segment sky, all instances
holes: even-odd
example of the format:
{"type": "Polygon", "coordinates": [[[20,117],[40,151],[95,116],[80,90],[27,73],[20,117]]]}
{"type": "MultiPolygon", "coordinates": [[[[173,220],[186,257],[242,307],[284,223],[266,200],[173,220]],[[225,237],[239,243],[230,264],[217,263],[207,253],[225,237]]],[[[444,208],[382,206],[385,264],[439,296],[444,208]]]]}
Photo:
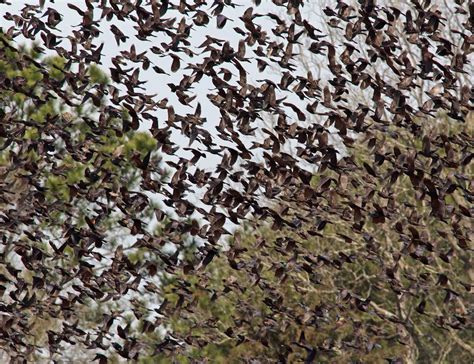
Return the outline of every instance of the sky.
{"type": "MultiPolygon", "coordinates": [[[[209,54],[197,55],[191,59],[181,52],[181,69],[174,73],[170,71],[171,59],[162,57],[151,52],[150,48],[154,46],[160,47],[160,43],[168,41],[169,37],[162,37],[158,34],[146,42],[136,39],[133,21],[120,21],[116,19],[109,23],[104,19],[99,23],[99,28],[102,32],[98,38],[94,40],[94,44],[104,43],[103,54],[100,67],[107,73],[112,65],[111,59],[121,52],[130,50],[132,43],[136,46],[137,53],[146,52],[153,64],[169,72],[169,76],[155,73],[151,66],[147,71],[141,70],[140,79],[147,82],[144,86],[147,94],[155,94],[156,101],[168,98],[176,113],[182,115],[194,113],[196,107],[199,102],[202,108],[202,116],[206,118],[205,128],[214,136],[218,134],[215,129],[220,120],[220,116],[215,106],[211,104],[206,95],[213,92],[215,88],[209,79],[204,78],[195,85],[193,91],[198,97],[188,106],[182,105],[168,87],[169,83],[178,84],[184,74],[192,74],[191,70],[184,70],[187,61],[198,63],[209,54]],[[110,25],[116,25],[129,39],[118,46],[114,36],[110,30],[110,25]]],[[[281,18],[286,18],[281,9],[273,6],[270,1],[263,1],[261,6],[255,8],[254,2],[250,0],[234,1],[235,7],[226,7],[223,13],[229,20],[223,29],[218,29],[213,18],[206,28],[193,26],[190,41],[192,45],[190,49],[200,54],[200,50],[196,47],[205,41],[208,35],[229,42],[234,49],[238,48],[238,43],[242,36],[236,33],[233,28],[238,27],[245,29],[242,21],[238,19],[248,7],[254,7],[254,13],[265,13],[270,10],[279,14],[281,18]]],[[[59,34],[66,36],[80,27],[81,18],[77,12],[67,6],[67,2],[72,2],[85,9],[84,1],[59,0],[51,1],[46,0],[44,9],[51,7],[58,11],[63,17],[63,21],[58,25],[59,34]]],[[[276,83],[280,83],[281,73],[276,72],[269,67],[262,73],[257,70],[255,57],[249,63],[245,63],[249,83],[259,84],[258,80],[269,79],[276,83]]],[[[188,138],[180,135],[178,130],[173,130],[172,141],[182,147],[174,156],[164,155],[164,160],[177,163],[180,157],[191,158],[192,154],[182,148],[189,147],[188,138]]],[[[37,0],[18,1],[10,0],[10,5],[0,4],[0,18],[8,12],[12,14],[20,14],[25,3],[37,3],[37,0]]],[[[222,158],[208,152],[206,158],[202,158],[195,167],[209,171],[213,171],[222,158]]],[[[269,36],[275,38],[271,31],[276,23],[268,17],[257,17],[254,22],[261,25],[267,32],[269,36]]],[[[212,207],[200,204],[199,199],[205,191],[195,190],[194,196],[187,196],[190,201],[208,210],[212,207]]],[[[260,132],[256,137],[242,138],[247,147],[251,147],[254,141],[262,142],[264,137],[260,132]]],[[[159,110],[153,114],[159,118],[159,127],[164,127],[167,116],[167,111],[159,110]]],[[[286,94],[288,101],[298,104],[300,100],[294,95],[286,94]]],[[[233,65],[224,66],[233,73],[238,81],[238,71],[233,65]]],[[[150,123],[144,120],[139,129],[143,131],[150,129],[150,123]]],[[[217,144],[235,148],[234,144],[219,139],[217,144]]],[[[65,37],[61,45],[67,50],[71,47],[69,40],[65,37]]],[[[196,141],[190,146],[205,151],[205,147],[196,141]]],[[[178,23],[182,15],[177,12],[173,12],[165,15],[171,17],[177,16],[178,23]]],[[[2,19],[1,26],[6,29],[13,24],[2,19]]],[[[253,161],[261,161],[261,156],[256,152],[253,161]]],[[[93,19],[100,19],[100,14],[97,10],[93,19]]],[[[210,13],[212,1],[208,1],[208,9],[210,13]]],[[[247,47],[247,56],[254,55],[247,47]]],[[[306,76],[306,70],[296,70],[306,76]]],[[[186,24],[191,24],[188,18],[186,24]]],[[[191,173],[195,170],[190,168],[191,173]]]]}

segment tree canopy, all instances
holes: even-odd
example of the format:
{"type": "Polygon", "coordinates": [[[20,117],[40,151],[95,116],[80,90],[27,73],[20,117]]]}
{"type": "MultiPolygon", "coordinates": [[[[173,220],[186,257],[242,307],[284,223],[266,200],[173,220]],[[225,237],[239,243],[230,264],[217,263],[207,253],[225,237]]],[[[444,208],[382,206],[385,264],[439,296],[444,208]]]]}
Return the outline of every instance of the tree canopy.
{"type": "Polygon", "coordinates": [[[299,0],[277,0],[239,4],[227,0],[205,1],[70,1],[67,6],[80,21],[65,33],[64,18],[53,1],[30,1],[19,14],[5,13],[0,35],[0,349],[11,362],[77,360],[107,362],[355,362],[471,362],[474,357],[472,342],[472,277],[474,116],[471,54],[474,41],[474,5],[461,0],[452,5],[413,0],[408,4],[365,0],[329,3],[316,18],[308,8],[312,3],[299,0]],[[117,46],[111,52],[101,36],[112,33],[117,46]]]}

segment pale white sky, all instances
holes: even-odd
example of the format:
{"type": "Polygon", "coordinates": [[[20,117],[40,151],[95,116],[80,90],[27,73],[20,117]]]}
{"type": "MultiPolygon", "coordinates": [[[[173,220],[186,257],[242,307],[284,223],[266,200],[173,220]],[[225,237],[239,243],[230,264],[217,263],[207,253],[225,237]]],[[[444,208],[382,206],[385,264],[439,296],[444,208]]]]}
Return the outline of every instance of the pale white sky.
{"type": "MultiPolygon", "coordinates": [[[[209,53],[199,56],[200,50],[196,47],[205,41],[207,35],[229,42],[235,50],[238,46],[238,41],[243,38],[233,30],[234,26],[245,30],[245,26],[239,18],[248,7],[254,7],[254,13],[261,13],[266,14],[269,10],[285,19],[284,8],[274,6],[270,1],[263,1],[261,6],[256,8],[252,0],[234,1],[235,8],[229,7],[224,8],[223,14],[230,19],[223,29],[218,29],[214,17],[206,27],[193,26],[189,40],[193,45],[189,48],[199,54],[190,59],[183,53],[179,53],[182,60],[180,70],[175,73],[169,71],[170,75],[157,74],[151,67],[146,71],[141,70],[139,79],[147,81],[144,91],[149,94],[156,94],[155,101],[168,98],[176,113],[182,115],[193,113],[199,101],[202,107],[202,116],[207,118],[205,128],[215,136],[214,141],[222,146],[236,147],[233,144],[217,138],[217,133],[215,129],[221,119],[217,108],[205,97],[215,89],[209,78],[203,77],[199,83],[195,84],[193,91],[198,97],[192,102],[191,107],[182,105],[173,94],[167,84],[171,83],[178,84],[184,74],[190,75],[193,71],[184,69],[187,62],[200,63],[209,53]]],[[[135,38],[136,31],[132,20],[120,21],[116,19],[108,23],[104,18],[98,26],[102,32],[99,38],[94,40],[94,44],[104,43],[103,54],[101,61],[103,70],[108,74],[112,57],[123,51],[129,51],[131,44],[135,44],[138,53],[145,51],[152,63],[167,71],[170,70],[171,57],[160,57],[148,50],[153,46],[160,47],[161,42],[169,42],[170,38],[159,33],[145,42],[135,38]],[[129,39],[118,47],[114,36],[110,30],[112,24],[116,25],[129,39]]],[[[78,13],[67,6],[67,2],[74,2],[81,8],[86,8],[83,1],[60,0],[50,1],[46,0],[44,11],[49,7],[55,8],[63,17],[63,21],[58,25],[58,35],[67,35],[80,26],[81,18],[78,13]]],[[[256,80],[269,79],[278,84],[282,75],[274,72],[269,67],[262,73],[258,72],[254,55],[248,46],[246,56],[250,56],[251,62],[243,64],[247,72],[248,82],[257,85],[261,83],[256,80]]],[[[2,18],[5,13],[19,14],[25,3],[35,3],[35,0],[23,1],[10,0],[12,5],[0,4],[1,26],[6,29],[13,24],[2,18]]],[[[207,170],[213,171],[221,158],[208,152],[205,158],[201,158],[196,167],[207,170]]],[[[259,24],[266,30],[270,38],[277,39],[271,31],[275,22],[267,17],[259,17],[254,19],[254,23],[259,24]]],[[[180,149],[175,156],[163,155],[164,160],[177,162],[180,156],[188,158],[192,156],[191,152],[180,149]]],[[[179,135],[179,131],[173,129],[172,140],[183,148],[188,146],[188,139],[179,135]]],[[[258,133],[255,137],[243,137],[242,140],[247,147],[251,146],[254,141],[263,142],[262,134],[258,133]]],[[[238,79],[238,70],[229,63],[221,65],[233,73],[235,77],[228,83],[235,84],[238,79]]],[[[297,97],[289,91],[284,94],[277,94],[277,98],[288,96],[287,101],[302,105],[297,97]]],[[[158,110],[155,114],[160,121],[159,127],[163,127],[166,121],[167,111],[158,110]]],[[[182,14],[175,11],[170,11],[164,17],[177,17],[176,24],[181,20],[182,14]]],[[[198,203],[199,198],[204,191],[196,191],[196,196],[188,196],[191,202],[198,203]]],[[[195,141],[191,147],[204,151],[206,147],[195,141]]],[[[61,46],[69,51],[71,42],[65,38],[61,46]]],[[[141,130],[148,130],[150,126],[146,121],[141,126],[141,130]]],[[[100,19],[100,12],[96,11],[94,19],[100,19]]],[[[199,205],[209,211],[210,206],[199,205]]],[[[140,66],[129,63],[129,67],[136,67],[140,66]]],[[[212,2],[207,7],[210,14],[212,2]]],[[[305,76],[306,72],[301,69],[300,74],[305,76]]],[[[254,160],[259,161],[259,155],[256,154],[254,160]]],[[[194,173],[194,168],[190,168],[189,172],[194,173]]],[[[191,19],[187,19],[187,24],[191,24],[191,19]]]]}

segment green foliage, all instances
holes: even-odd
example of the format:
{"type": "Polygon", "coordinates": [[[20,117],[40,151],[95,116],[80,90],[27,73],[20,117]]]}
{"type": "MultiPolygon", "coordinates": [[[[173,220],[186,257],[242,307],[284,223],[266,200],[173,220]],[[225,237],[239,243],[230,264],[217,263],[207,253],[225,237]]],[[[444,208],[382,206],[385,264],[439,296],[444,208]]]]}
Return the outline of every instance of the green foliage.
{"type": "MultiPolygon", "coordinates": [[[[32,48],[21,51],[46,67],[42,71],[32,63],[22,64],[20,54],[5,49],[0,60],[0,73],[6,74],[8,78],[24,80],[24,92],[14,92],[5,89],[0,92],[1,127],[9,133],[15,132],[15,139],[9,143],[6,138],[0,137],[0,166],[4,185],[15,193],[7,194],[10,198],[1,202],[2,208],[22,210],[22,204],[27,204],[29,194],[41,191],[45,206],[54,206],[44,211],[44,218],[35,220],[31,230],[33,235],[38,231],[45,240],[31,241],[31,235],[22,237],[24,247],[39,249],[48,256],[54,253],[52,246],[60,247],[63,243],[62,227],[68,226],[79,231],[92,223],[99,236],[109,238],[101,254],[111,254],[129,233],[120,210],[109,203],[103,192],[113,193],[121,188],[133,190],[142,181],[142,172],[137,166],[137,159],[142,160],[150,152],[150,164],[156,165],[154,177],[162,178],[157,167],[161,162],[156,152],[156,141],[149,133],[133,130],[126,133],[116,133],[113,126],[122,124],[122,119],[114,118],[107,120],[107,131],[90,144],[90,136],[99,118],[104,98],[96,106],[91,100],[72,106],[66,104],[50,92],[48,98],[43,84],[45,75],[56,82],[62,82],[67,71],[65,59],[58,57],[44,58],[32,48]],[[37,188],[28,187],[24,180],[33,174],[37,188]],[[51,132],[56,127],[63,130],[63,138],[53,138],[51,132]],[[23,161],[12,169],[13,159],[18,153],[23,161]],[[105,216],[99,216],[100,209],[109,209],[113,212],[105,216]],[[41,102],[32,102],[33,97],[37,97],[41,102]],[[100,165],[100,173],[94,174],[100,165]],[[81,192],[85,188],[88,193],[81,192]]],[[[59,259],[47,261],[48,270],[34,274],[27,270],[22,276],[29,284],[33,284],[33,276],[51,284],[59,279],[61,271],[77,272],[77,268],[83,264],[85,260],[82,242],[64,245],[59,259]]],[[[61,330],[67,317],[59,314],[51,307],[31,319],[32,330],[29,342],[42,347],[48,347],[48,331],[61,330]]],[[[83,329],[96,328],[102,322],[104,315],[118,307],[116,303],[96,301],[90,293],[82,297],[78,311],[83,329]]],[[[94,92],[99,86],[108,84],[108,78],[96,65],[91,64],[87,71],[88,84],[83,92],[94,92]]],[[[14,252],[3,248],[0,274],[8,274],[5,266],[11,264],[15,266],[18,255],[14,252]]],[[[150,201],[149,206],[138,208],[136,218],[150,219],[157,204],[150,201]]],[[[90,362],[92,358],[82,355],[81,349],[70,350],[70,356],[76,361],[90,362]]],[[[51,298],[37,289],[35,298],[40,302],[51,298]]],[[[101,288],[104,295],[111,293],[111,288],[105,285],[101,288]]],[[[130,259],[139,259],[141,253],[130,252],[130,259]]],[[[70,289],[74,282],[69,281],[60,289],[70,289]]],[[[96,266],[93,274],[101,274],[102,266],[96,266]]],[[[65,93],[71,91],[65,82],[63,89],[65,93]]],[[[111,356],[111,362],[120,362],[116,357],[111,356]]],[[[32,362],[41,359],[30,355],[32,362]]],[[[11,234],[6,233],[3,238],[8,239],[11,234]]]]}
{"type": "MultiPolygon", "coordinates": [[[[383,163],[375,173],[387,176],[387,184],[380,184],[368,176],[363,176],[364,162],[372,165],[374,156],[394,148],[403,154],[423,148],[410,134],[400,131],[394,144],[381,133],[373,136],[380,144],[362,140],[355,142],[349,157],[360,169],[342,177],[329,170],[313,177],[312,186],[316,191],[331,177],[340,184],[329,184],[320,203],[318,216],[308,215],[307,227],[275,229],[271,227],[248,228],[236,233],[230,243],[232,249],[221,251],[204,270],[184,272],[181,276],[164,282],[162,296],[169,301],[172,333],[186,342],[192,342],[194,348],[187,352],[186,347],[179,353],[189,362],[211,361],[216,363],[261,362],[304,362],[310,354],[310,349],[315,347],[317,363],[383,363],[385,358],[402,358],[407,362],[435,362],[441,357],[448,362],[469,362],[471,354],[458,343],[470,341],[469,332],[441,327],[444,319],[455,312],[461,320],[466,320],[469,274],[466,264],[469,256],[445,225],[433,216],[430,205],[417,194],[413,185],[416,181],[402,174],[394,183],[389,180],[391,167],[390,163],[383,163]],[[449,264],[428,248],[403,257],[399,252],[409,248],[413,234],[419,234],[419,240],[434,245],[439,253],[454,247],[458,255],[449,264]],[[361,227],[349,207],[349,203],[357,204],[369,211],[374,211],[361,227]],[[347,218],[324,214],[326,204],[334,206],[348,204],[347,218]],[[395,230],[388,220],[375,217],[376,206],[387,206],[389,213],[397,216],[395,230]],[[364,239],[354,237],[353,229],[362,229],[364,239]],[[362,178],[373,183],[373,190],[367,190],[367,183],[361,184],[362,178]],[[424,283],[421,287],[413,284],[420,276],[424,283]],[[424,311],[419,308],[421,296],[426,303],[424,311]],[[417,215],[416,225],[411,225],[409,218],[417,215]],[[393,266],[393,271],[387,271],[385,266],[393,266]]],[[[452,125],[449,120],[441,120],[427,132],[434,134],[441,133],[449,127],[450,133],[464,134],[466,125],[452,125]]],[[[458,206],[457,201],[462,201],[462,190],[456,190],[445,202],[458,206]]],[[[438,178],[450,180],[448,171],[438,178]]],[[[289,205],[302,216],[297,205],[289,205]]]]}

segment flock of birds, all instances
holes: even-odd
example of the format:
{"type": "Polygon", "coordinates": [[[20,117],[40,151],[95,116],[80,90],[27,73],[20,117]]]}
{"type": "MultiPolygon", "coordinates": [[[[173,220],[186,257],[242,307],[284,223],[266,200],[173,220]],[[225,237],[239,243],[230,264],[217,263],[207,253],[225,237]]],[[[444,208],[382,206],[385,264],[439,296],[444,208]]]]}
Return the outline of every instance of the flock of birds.
{"type": "MultiPolygon", "coordinates": [[[[443,8],[426,1],[411,0],[409,10],[383,5],[374,0],[360,0],[352,5],[338,0],[323,10],[330,28],[344,35],[345,42],[333,45],[304,12],[303,0],[271,0],[276,12],[260,13],[261,0],[246,8],[227,0],[132,1],[106,0],[67,4],[83,20],[69,35],[57,31],[63,17],[51,3],[42,0],[37,4],[26,5],[19,14],[6,13],[2,25],[0,59],[13,61],[19,70],[35,66],[42,76],[33,89],[24,77],[0,74],[1,93],[23,94],[36,109],[52,101],[66,105],[70,113],[50,115],[43,121],[17,119],[17,112],[3,112],[0,126],[1,148],[9,163],[2,170],[2,182],[0,221],[4,250],[0,264],[0,285],[9,289],[10,303],[0,303],[0,347],[19,360],[41,349],[28,342],[35,315],[65,319],[60,329],[47,331],[50,352],[60,352],[62,343],[80,342],[104,361],[115,333],[109,331],[116,314],[108,315],[102,328],[84,329],[74,309],[88,297],[102,302],[142,290],[143,282],[153,281],[157,267],[146,261],[132,263],[120,246],[107,258],[103,252],[109,244],[101,224],[113,211],[122,213],[122,225],[139,238],[134,246],[160,258],[163,270],[171,274],[183,267],[179,255],[182,243],[176,233],[198,237],[204,242],[195,252],[195,266],[187,269],[201,271],[216,257],[229,221],[239,226],[250,220],[273,224],[273,229],[310,229],[305,233],[324,235],[325,226],[349,213],[353,232],[352,241],[363,237],[366,220],[389,224],[397,222],[393,207],[371,206],[371,197],[404,175],[409,176],[420,199],[428,202],[432,217],[450,226],[461,248],[468,250],[470,231],[463,222],[472,219],[472,176],[463,174],[473,160],[473,134],[423,135],[424,124],[435,123],[437,115],[444,114],[455,123],[472,123],[473,93],[471,61],[474,39],[474,5],[456,0],[455,11],[462,20],[459,29],[450,29],[453,39],[445,36],[443,8]],[[141,171],[140,189],[131,191],[114,183],[105,161],[112,160],[118,167],[126,161],[121,151],[108,154],[97,147],[110,132],[120,136],[140,128],[146,120],[151,126],[149,130],[164,158],[188,151],[192,157],[167,162],[172,177],[165,183],[156,179],[152,153],[132,156],[134,165],[141,171]],[[84,180],[69,186],[70,198],[67,202],[45,198],[44,174],[61,175],[64,168],[61,155],[53,153],[59,139],[66,154],[87,167],[84,180]],[[103,63],[103,45],[95,41],[102,32],[112,32],[118,48],[133,40],[148,48],[142,52],[134,45],[111,58],[110,83],[89,87],[88,66],[103,63]],[[156,209],[157,220],[167,219],[160,238],[149,232],[137,215],[150,202],[147,192],[157,195],[176,215],[156,209]],[[418,153],[409,153],[397,147],[384,149],[374,135],[382,131],[389,139],[392,126],[398,128],[423,141],[418,153]],[[19,38],[37,41],[35,52],[53,52],[64,59],[64,66],[57,67],[63,78],[52,77],[49,66],[20,49],[19,38]],[[159,76],[183,72],[180,81],[168,84],[167,95],[151,95],[139,73],[152,69],[159,76]],[[326,59],[327,83],[298,68],[299,49],[326,59]],[[359,165],[352,156],[340,156],[340,149],[350,149],[358,138],[366,138],[375,147],[373,164],[359,165]],[[67,132],[77,123],[73,110],[90,101],[98,108],[98,114],[83,119],[89,130],[81,139],[67,132]],[[193,31],[211,24],[236,36],[236,44],[209,36],[200,46],[193,43],[193,31]],[[75,225],[74,207],[80,198],[98,206],[86,216],[84,226],[75,225]],[[279,82],[266,79],[251,83],[248,63],[263,73],[267,67],[279,70],[279,82]],[[201,82],[211,82],[214,87],[207,96],[211,110],[203,109],[193,88],[201,82]],[[78,265],[69,271],[51,263],[64,258],[67,246],[74,249],[78,265]],[[339,177],[323,177],[316,186],[312,184],[314,174],[302,166],[302,161],[339,177]],[[275,127],[263,129],[264,139],[255,136],[263,113],[275,116],[275,127]],[[350,104],[350,89],[372,95],[366,104],[350,104]],[[368,193],[364,198],[347,195],[348,185],[365,184],[368,193]],[[211,154],[220,161],[211,172],[195,166],[211,154]],[[444,198],[458,190],[466,200],[454,209],[444,198]],[[228,8],[241,9],[241,28],[225,15],[228,8]],[[198,206],[186,198],[195,187],[205,191],[198,206]],[[55,226],[51,212],[56,210],[70,217],[62,226],[55,226]],[[177,246],[176,254],[167,255],[159,248],[169,240],[177,246]],[[136,34],[125,34],[117,24],[122,21],[133,23],[136,34]],[[54,227],[60,247],[41,231],[46,226],[54,227]],[[212,113],[219,120],[216,133],[208,128],[208,115],[212,113]],[[294,155],[282,151],[286,141],[294,141],[298,146],[294,155]],[[192,112],[180,116],[170,95],[192,112]],[[20,266],[7,262],[7,251],[20,256],[20,266]],[[171,136],[177,130],[187,142],[179,146],[171,136]],[[447,168],[455,171],[450,181],[438,178],[447,168]],[[40,138],[28,140],[24,132],[35,128],[40,138]],[[20,183],[23,191],[13,207],[11,200],[20,183]],[[348,203],[328,204],[335,193],[348,203]],[[112,262],[99,274],[93,269],[107,261],[112,262]],[[419,158],[429,159],[432,168],[424,169],[419,158]],[[254,149],[263,151],[262,160],[254,160],[254,149]],[[337,135],[342,145],[331,144],[330,135],[337,135]],[[423,102],[418,105],[414,96],[422,90],[423,102]],[[38,154],[37,161],[31,162],[31,150],[38,154]],[[382,165],[391,167],[387,173],[380,173],[382,165]],[[188,218],[199,212],[200,222],[188,218]],[[32,274],[32,281],[22,274],[26,270],[32,274]]],[[[121,326],[118,335],[123,342],[112,346],[123,358],[137,358],[144,343],[131,339],[121,326]]],[[[424,244],[413,220],[408,233],[405,226],[394,225],[394,230],[411,235],[411,244],[424,244]]],[[[160,351],[183,344],[169,337],[155,350],[160,351]]],[[[389,187],[385,198],[395,203],[389,187]]],[[[449,253],[440,252],[447,261],[449,253]]]]}

